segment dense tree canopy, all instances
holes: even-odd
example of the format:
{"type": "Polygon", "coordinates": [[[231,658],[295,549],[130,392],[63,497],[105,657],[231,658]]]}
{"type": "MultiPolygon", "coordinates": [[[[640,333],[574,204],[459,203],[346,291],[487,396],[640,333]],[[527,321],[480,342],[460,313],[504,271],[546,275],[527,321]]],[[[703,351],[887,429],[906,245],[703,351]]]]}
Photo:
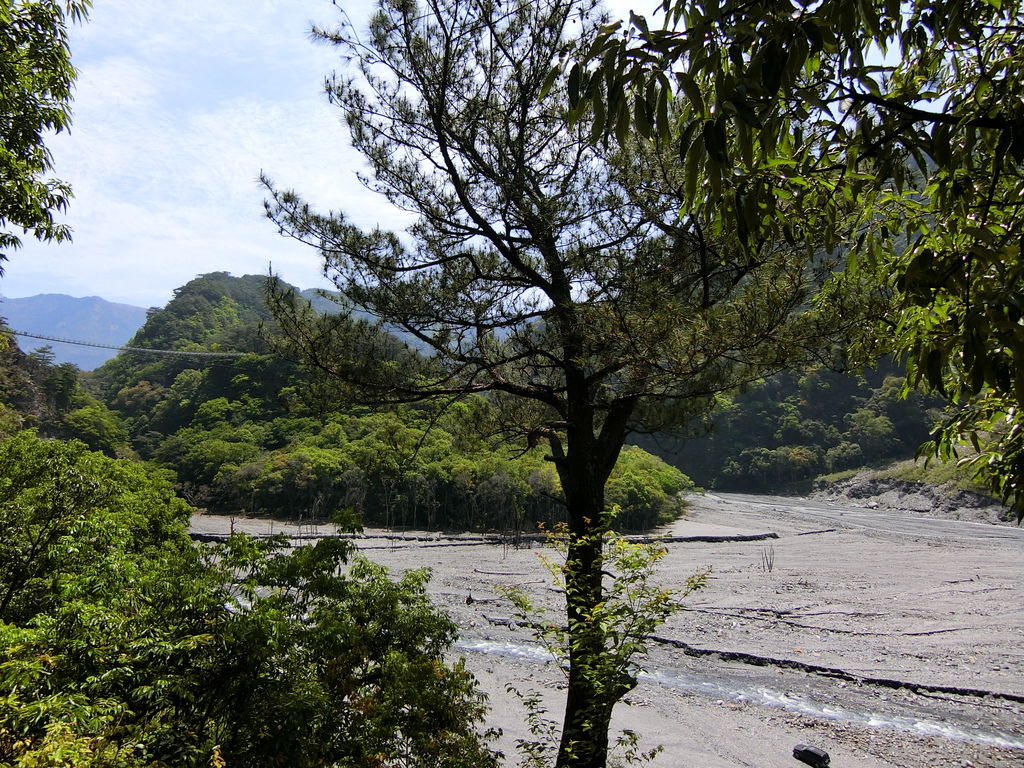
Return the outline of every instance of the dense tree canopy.
{"type": "Polygon", "coordinates": [[[909,356],[911,381],[928,383],[957,406],[938,438],[938,450],[949,455],[969,435],[980,453],[974,462],[996,491],[1024,511],[1024,364],[1024,303],[1021,246],[1024,182],[1024,32],[1021,3],[962,0],[911,3],[771,0],[712,2],[665,0],[665,28],[651,28],[641,16],[604,29],[569,72],[570,100],[576,117],[593,114],[595,139],[613,133],[626,140],[632,128],[658,142],[670,138],[688,170],[688,212],[714,208],[747,239],[803,226],[799,217],[779,214],[778,201],[787,200],[791,210],[824,212],[828,224],[819,235],[826,246],[845,233],[854,235],[849,269],[881,266],[898,299],[883,334],[894,340],[894,351],[909,356]],[[844,201],[857,200],[863,214],[853,222],[832,211],[844,201]]]}
{"type": "Polygon", "coordinates": [[[80,373],[74,365],[67,363],[54,365],[52,352],[46,347],[26,355],[19,349],[12,335],[8,335],[0,318],[0,438],[11,436],[23,429],[33,428],[46,437],[81,440],[94,450],[99,450],[111,456],[131,454],[127,433],[119,419],[99,400],[84,389],[79,380],[80,373]]]}
{"type": "Polygon", "coordinates": [[[9,228],[14,227],[41,240],[65,240],[69,235],[68,227],[54,220],[54,213],[65,210],[71,193],[66,183],[45,177],[52,167],[51,155],[44,142],[47,134],[68,128],[70,121],[70,103],[75,71],[71,63],[67,37],[67,23],[84,20],[92,0],[0,0],[0,276],[6,253],[20,245],[20,238],[9,228]]]}
{"type": "Polygon", "coordinates": [[[927,439],[944,405],[939,397],[915,392],[903,397],[904,379],[892,361],[858,376],[815,367],[797,372],[786,372],[757,383],[732,396],[722,398],[706,424],[695,425],[685,434],[658,434],[640,440],[640,444],[672,464],[684,468],[698,485],[719,490],[747,492],[795,491],[823,474],[879,465],[912,457],[920,444],[927,439]]]}

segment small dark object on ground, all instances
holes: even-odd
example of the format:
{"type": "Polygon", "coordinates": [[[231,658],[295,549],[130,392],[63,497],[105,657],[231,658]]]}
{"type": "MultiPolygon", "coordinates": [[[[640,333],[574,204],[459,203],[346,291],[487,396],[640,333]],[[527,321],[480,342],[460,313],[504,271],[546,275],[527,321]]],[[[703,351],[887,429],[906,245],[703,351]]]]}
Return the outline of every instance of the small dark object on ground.
{"type": "Polygon", "coordinates": [[[827,768],[830,763],[830,758],[827,752],[817,747],[798,744],[793,748],[793,757],[815,768],[827,768]]]}

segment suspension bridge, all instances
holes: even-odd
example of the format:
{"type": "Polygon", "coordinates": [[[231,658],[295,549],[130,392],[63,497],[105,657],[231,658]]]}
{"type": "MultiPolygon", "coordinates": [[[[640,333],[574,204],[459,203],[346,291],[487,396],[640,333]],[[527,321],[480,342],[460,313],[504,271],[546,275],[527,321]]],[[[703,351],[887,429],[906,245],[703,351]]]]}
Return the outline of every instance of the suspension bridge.
{"type": "Polygon", "coordinates": [[[113,350],[123,352],[141,353],[168,356],[211,358],[237,358],[250,353],[236,352],[226,352],[191,350],[177,350],[159,349],[124,346],[68,339],[16,330],[3,327],[0,331],[16,336],[81,346],[113,350]]]}

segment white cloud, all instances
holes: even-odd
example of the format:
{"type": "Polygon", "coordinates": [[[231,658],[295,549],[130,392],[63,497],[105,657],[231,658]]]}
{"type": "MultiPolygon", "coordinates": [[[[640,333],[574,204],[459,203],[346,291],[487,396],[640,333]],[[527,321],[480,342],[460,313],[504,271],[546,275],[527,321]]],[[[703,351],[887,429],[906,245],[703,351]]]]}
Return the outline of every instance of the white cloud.
{"type": "MultiPolygon", "coordinates": [[[[297,53],[294,41],[302,41],[314,13],[316,20],[328,22],[338,14],[329,2],[311,3],[306,0],[236,0],[156,2],[152,0],[105,0],[94,5],[90,22],[75,36],[93,48],[123,49],[128,47],[152,59],[178,59],[191,56],[208,57],[214,56],[221,61],[237,60],[260,63],[279,53],[297,53]]],[[[356,2],[356,7],[369,5],[356,2]]]]}
{"type": "MultiPolygon", "coordinates": [[[[90,22],[74,31],[72,45],[79,78],[72,132],[52,138],[57,176],[73,184],[76,197],[65,220],[74,228],[74,243],[48,247],[29,240],[7,265],[0,292],[13,297],[45,292],[93,295],[140,305],[164,304],[175,288],[200,273],[224,269],[236,274],[265,272],[270,262],[290,281],[304,287],[323,284],[314,250],[279,236],[261,213],[265,192],[255,181],[262,170],[283,188],[293,188],[318,207],[344,210],[360,225],[401,229],[410,219],[359,185],[354,173],[363,166],[361,156],[350,148],[340,112],[325,102],[322,80],[338,62],[337,51],[307,39],[310,19],[329,26],[341,18],[329,0],[314,4],[304,0],[174,0],[106,0],[94,4],[90,22]]],[[[358,27],[369,17],[370,0],[338,0],[358,27]]]]}
{"type": "MultiPolygon", "coordinates": [[[[30,242],[10,260],[0,290],[11,297],[47,291],[96,295],[137,304],[163,304],[173,289],[199,273],[223,269],[237,274],[265,272],[271,260],[285,278],[303,286],[322,284],[316,252],[279,236],[261,212],[265,192],[256,181],[262,169],[283,186],[297,189],[312,201],[338,207],[358,195],[361,221],[368,225],[402,223],[385,201],[369,204],[353,173],[362,160],[348,145],[338,111],[327,104],[320,84],[336,58],[329,49],[312,45],[306,37],[308,3],[234,0],[202,5],[195,2],[165,3],[114,0],[96,4],[91,23],[77,32],[74,43],[79,74],[73,131],[51,140],[58,176],[74,184],[76,196],[66,220],[74,229],[74,243],[53,247],[30,242]]],[[[326,20],[331,20],[334,10],[325,2],[326,20]]]]}
{"type": "Polygon", "coordinates": [[[78,116],[91,113],[101,114],[109,110],[133,111],[152,108],[161,89],[157,72],[133,57],[121,55],[108,57],[79,65],[75,91],[75,111],[78,116]]]}

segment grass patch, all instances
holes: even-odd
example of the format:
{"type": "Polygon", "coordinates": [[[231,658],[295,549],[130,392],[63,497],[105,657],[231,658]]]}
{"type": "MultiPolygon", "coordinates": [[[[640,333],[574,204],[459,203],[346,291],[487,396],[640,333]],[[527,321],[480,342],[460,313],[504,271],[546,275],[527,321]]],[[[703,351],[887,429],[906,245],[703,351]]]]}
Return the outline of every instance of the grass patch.
{"type": "MultiPolygon", "coordinates": [[[[959,466],[956,460],[945,462],[934,459],[926,463],[924,459],[906,459],[881,467],[861,467],[819,476],[815,481],[831,484],[841,483],[850,480],[859,475],[876,478],[919,483],[940,487],[950,492],[960,490],[975,493],[992,499],[994,503],[1000,503],[984,486],[973,479],[971,467],[959,466]]],[[[970,447],[965,447],[961,453],[961,457],[971,455],[970,447]]]]}
{"type": "Polygon", "coordinates": [[[879,477],[948,487],[988,496],[992,496],[985,487],[973,479],[970,467],[961,466],[955,461],[946,462],[935,460],[926,463],[924,459],[915,460],[911,459],[894,463],[876,473],[879,477]]]}
{"type": "Polygon", "coordinates": [[[864,468],[855,468],[818,476],[816,482],[836,483],[845,481],[853,478],[866,469],[864,468]]]}

